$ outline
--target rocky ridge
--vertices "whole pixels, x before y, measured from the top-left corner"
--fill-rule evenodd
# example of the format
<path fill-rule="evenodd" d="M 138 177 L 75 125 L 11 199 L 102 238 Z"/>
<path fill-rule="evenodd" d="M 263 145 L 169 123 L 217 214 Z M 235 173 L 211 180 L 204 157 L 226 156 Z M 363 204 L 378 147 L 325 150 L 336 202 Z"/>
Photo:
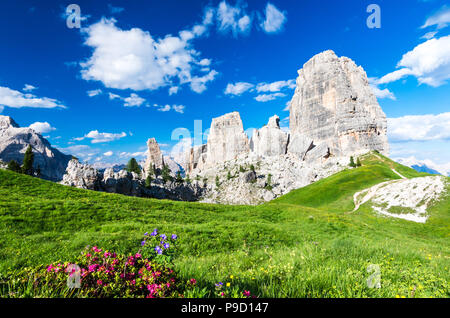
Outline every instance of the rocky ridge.
<path fill-rule="evenodd" d="M 135 173 L 124 170 L 116 172 L 112 168 L 108 168 L 102 173 L 90 165 L 80 163 L 78 160 L 74 159 L 69 162 L 66 173 L 63 179 L 60 183 L 64 185 L 85 189 L 122 194 L 132 196 L 185 201 L 196 201 L 202 194 L 205 188 L 200 182 L 194 181 L 189 184 L 183 183 L 178 183 L 173 180 L 166 183 L 159 177 L 155 178 L 152 182 L 150 186 L 146 187 L 145 180 L 141 176 Z"/>
<path fill-rule="evenodd" d="M 244 131 L 242 120 L 237 111 L 212 119 L 209 136 L 206 144 L 193 147 L 183 154 L 177 156 L 179 162 L 172 162 L 171 170 L 180 169 L 195 180 L 195 199 L 206 202 L 234 204 L 256 204 L 273 199 L 290 191 L 304 186 L 348 167 L 349 157 L 375 150 L 387 155 L 389 150 L 386 133 L 387 120 L 369 85 L 366 73 L 351 60 L 345 57 L 338 58 L 334 52 L 326 51 L 313 57 L 298 71 L 297 86 L 290 105 L 290 132 L 287 133 L 280 129 L 278 116 L 271 117 L 266 125 L 260 129 L 255 130 L 250 141 Z M 111 175 L 110 180 L 130 179 L 142 185 L 151 165 L 158 171 L 172 159 L 164 157 L 155 138 L 150 138 L 147 143 L 148 155 L 143 168 L 143 179 L 122 175 Z M 102 188 L 112 192 L 120 192 L 120 187 L 105 188 L 106 180 L 101 180 Z M 175 191 L 173 185 L 162 185 L 155 179 L 155 185 L 170 191 Z M 123 190 L 128 194 L 135 195 L 131 190 Z"/>
<path fill-rule="evenodd" d="M 34 155 L 34 169 L 40 168 L 42 178 L 54 181 L 60 181 L 63 177 L 68 163 L 72 157 L 64 154 L 52 147 L 48 141 L 41 135 L 32 129 L 27 127 L 21 128 L 11 117 L 0 115 L 0 159 L 6 163 L 12 160 L 16 161 L 20 164 L 22 164 L 25 152 L 28 146 L 31 145 Z"/>

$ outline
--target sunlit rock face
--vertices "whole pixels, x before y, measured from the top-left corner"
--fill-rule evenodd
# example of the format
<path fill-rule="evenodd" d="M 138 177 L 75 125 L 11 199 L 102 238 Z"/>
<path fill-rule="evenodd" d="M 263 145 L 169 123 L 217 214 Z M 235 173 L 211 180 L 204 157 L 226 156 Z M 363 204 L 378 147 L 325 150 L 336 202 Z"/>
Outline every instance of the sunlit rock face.
<path fill-rule="evenodd" d="M 255 130 L 251 139 L 250 144 L 251 151 L 255 153 L 258 156 L 264 157 L 269 156 L 277 156 L 286 154 L 289 139 L 289 135 L 285 132 L 280 129 L 279 123 L 280 119 L 277 115 L 270 118 L 268 124 L 260 129 L 259 130 Z"/>
<path fill-rule="evenodd" d="M 213 165 L 217 163 L 235 159 L 240 155 L 244 153 L 248 153 L 250 150 L 248 138 L 244 131 L 242 121 L 238 112 L 232 112 L 212 120 L 209 136 L 208 137 L 205 162 L 206 165 Z"/>
<path fill-rule="evenodd" d="M 75 187 L 84 189 L 95 190 L 100 190 L 100 175 L 96 169 L 89 165 L 80 163 L 77 159 L 72 159 L 68 164 L 66 171 L 61 182 L 61 184 Z M 111 168 L 106 170 L 112 170 Z"/>
<path fill-rule="evenodd" d="M 367 76 L 362 67 L 358 67 L 351 59 L 344 57 L 338 58 L 333 51 L 325 51 L 311 58 L 298 73 L 297 86 L 290 105 L 290 123 L 291 139 L 295 141 L 290 144 L 288 151 L 302 155 L 311 139 L 313 143 L 312 148 L 320 146 L 319 156 L 324 155 L 344 156 L 352 153 L 373 150 L 377 150 L 386 155 L 390 152 L 387 137 L 387 124 L 386 117 L 370 87 Z"/>
<path fill-rule="evenodd" d="M 0 116 L 0 159 L 5 162 L 14 160 L 22 164 L 25 152 L 29 145 L 31 145 L 34 156 L 33 168 L 40 171 L 40 177 L 54 181 L 60 181 L 64 174 L 67 166 L 72 157 L 62 153 L 58 150 L 52 147 L 48 141 L 40 134 L 28 127 L 20 127 L 10 116 Z"/>
<path fill-rule="evenodd" d="M 164 165 L 164 158 L 159 146 L 155 138 L 151 138 L 147 140 L 147 145 L 148 151 L 147 158 L 144 164 L 144 167 L 142 167 L 144 172 L 144 176 L 146 177 L 151 166 L 155 169 L 162 169 Z"/>

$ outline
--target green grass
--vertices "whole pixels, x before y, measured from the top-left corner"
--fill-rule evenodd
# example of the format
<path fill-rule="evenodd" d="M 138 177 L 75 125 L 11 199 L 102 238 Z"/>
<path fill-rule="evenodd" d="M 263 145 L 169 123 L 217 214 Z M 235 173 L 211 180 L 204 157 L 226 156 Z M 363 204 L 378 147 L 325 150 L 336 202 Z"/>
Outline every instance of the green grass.
<path fill-rule="evenodd" d="M 0 169 L 0 273 L 29 266 L 54 262 L 59 260 L 70 261 L 80 254 L 86 245 L 96 245 L 121 253 L 129 253 L 137 251 L 143 233 L 156 227 L 164 232 L 178 234 L 180 253 L 175 260 L 175 268 L 183 279 L 195 277 L 201 287 L 210 287 L 220 281 L 238 285 L 261 297 L 397 297 L 449 297 L 450 237 L 450 199 L 447 195 L 430 209 L 431 218 L 424 224 L 377 216 L 366 203 L 356 213 L 349 213 L 353 208 L 353 193 L 383 181 L 400 178 L 390 168 L 408 177 L 422 176 L 381 156 L 369 155 L 361 158 L 363 167 L 344 171 L 304 188 L 296 190 L 274 201 L 257 207 L 216 205 L 136 198 L 72 188 Z M 370 274 L 366 271 L 369 264 L 379 264 L 381 271 L 381 289 L 370 289 L 365 282 Z"/>

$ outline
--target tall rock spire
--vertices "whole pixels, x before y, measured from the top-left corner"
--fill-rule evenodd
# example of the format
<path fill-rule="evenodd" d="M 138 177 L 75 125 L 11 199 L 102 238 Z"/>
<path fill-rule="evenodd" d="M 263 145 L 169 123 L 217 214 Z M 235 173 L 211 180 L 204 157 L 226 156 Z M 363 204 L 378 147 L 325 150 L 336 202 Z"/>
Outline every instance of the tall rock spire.
<path fill-rule="evenodd" d="M 338 58 L 334 52 L 329 50 L 316 55 L 308 61 L 298 73 L 297 85 L 290 107 L 290 123 L 291 139 L 300 141 L 290 144 L 288 152 L 302 154 L 309 149 L 299 149 L 302 143 L 307 148 L 319 147 L 325 156 L 330 155 L 342 156 L 362 151 L 377 150 L 386 155 L 390 152 L 387 137 L 387 119 L 372 91 L 366 74 L 362 67 L 358 67 L 352 60 L 346 57 Z"/>

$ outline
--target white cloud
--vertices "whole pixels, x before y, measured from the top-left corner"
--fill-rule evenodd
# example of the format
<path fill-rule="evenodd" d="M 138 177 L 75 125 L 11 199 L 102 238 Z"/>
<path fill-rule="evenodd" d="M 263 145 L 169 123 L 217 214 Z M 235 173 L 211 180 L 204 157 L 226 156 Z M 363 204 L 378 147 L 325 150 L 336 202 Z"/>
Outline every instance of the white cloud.
<path fill-rule="evenodd" d="M 266 17 L 264 21 L 261 25 L 261 26 L 266 33 L 274 33 L 278 32 L 282 30 L 283 26 L 287 19 L 286 17 L 286 13 L 279 10 L 273 5 L 269 2 L 266 7 L 265 12 Z"/>
<path fill-rule="evenodd" d="M 437 26 L 437 29 L 441 29 L 448 26 L 449 23 L 450 25 L 450 8 L 446 6 L 443 6 L 438 12 L 428 18 L 425 23 L 420 27 L 422 28 L 426 28 L 432 26 Z"/>
<path fill-rule="evenodd" d="M 419 141 L 442 140 L 450 140 L 450 112 L 435 115 L 430 114 L 428 115 L 410 115 L 397 118 L 388 118 L 388 135 L 390 140 L 395 142 L 408 141 Z"/>
<path fill-rule="evenodd" d="M 371 84 L 370 86 L 375 96 L 380 99 L 388 98 L 392 100 L 396 100 L 396 98 L 394 94 L 386 88 L 385 89 L 381 89 L 375 85 Z"/>
<path fill-rule="evenodd" d="M 83 137 L 78 137 L 73 139 L 79 141 L 86 139 L 86 138 L 91 139 L 91 143 L 95 144 L 96 143 L 103 143 L 117 140 L 127 136 L 128 135 L 124 132 L 120 133 L 121 134 L 111 133 L 102 133 L 97 130 L 93 130 L 95 131 L 91 131 Z"/>
<path fill-rule="evenodd" d="M 21 108 L 25 107 L 38 108 L 67 108 L 62 104 L 58 100 L 46 97 L 38 97 L 34 95 L 27 93 L 23 93 L 9 88 L 0 86 L 0 106 L 5 106 L 13 108 Z"/>
<path fill-rule="evenodd" d="M 293 89 L 296 87 L 296 81 L 292 79 L 285 81 L 278 81 L 270 83 L 263 82 L 256 85 L 256 90 L 258 93 L 265 92 L 276 93 L 286 88 Z M 255 85 L 251 83 L 245 82 L 238 82 L 234 84 L 229 83 L 225 90 L 225 94 L 230 95 L 240 95 L 247 91 L 252 90 Z M 276 97 L 285 96 L 284 94 L 269 94 L 267 95 L 261 95 L 257 97 L 257 101 L 265 101 L 275 99 Z"/>
<path fill-rule="evenodd" d="M 387 74 L 379 79 L 375 80 L 375 84 L 385 84 L 396 81 L 406 76 L 411 75 L 412 75 L 412 71 L 411 70 L 407 68 L 402 68 L 404 69 L 400 69 Z"/>
<path fill-rule="evenodd" d="M 433 38 L 416 46 L 413 50 L 406 53 L 403 56 L 397 67 L 402 67 L 402 68 L 386 75 L 377 81 L 377 84 L 389 83 L 400 79 L 406 76 L 411 75 L 415 76 L 420 84 L 425 84 L 436 87 L 445 83 L 450 77 L 450 35 L 439 38 Z"/>
<path fill-rule="evenodd" d="M 191 40 L 202 35 L 207 31 L 205 25 L 196 25 L 190 30 L 181 31 L 178 36 L 168 35 L 164 38 L 154 39 L 150 33 L 138 28 L 133 28 L 129 30 L 122 30 L 115 25 L 116 20 L 103 18 L 97 23 L 91 25 L 83 30 L 86 37 L 85 44 L 94 49 L 92 55 L 87 61 L 80 63 L 82 70 L 82 79 L 100 81 L 108 88 L 140 90 L 155 90 L 161 87 L 173 85 L 175 81 L 179 85 L 190 83 L 192 89 L 196 92 L 203 92 L 206 88 L 205 83 L 213 80 L 217 72 L 211 70 L 209 74 L 204 74 L 196 68 L 205 59 L 199 59 L 200 55 L 192 46 Z"/>
<path fill-rule="evenodd" d="M 179 90 L 179 87 L 177 86 L 173 86 L 169 88 L 169 96 L 175 94 L 177 94 Z"/>
<path fill-rule="evenodd" d="M 100 89 L 94 89 L 96 90 L 91 90 L 87 91 L 87 95 L 90 97 L 92 97 L 102 94 L 102 90 Z"/>
<path fill-rule="evenodd" d="M 56 148 L 62 152 L 69 155 L 73 155 L 85 161 L 85 162 L 89 161 L 100 152 L 99 151 L 98 149 L 94 149 L 89 146 L 85 145 L 73 145 L 75 146 L 71 146 L 64 148 Z"/>
<path fill-rule="evenodd" d="M 200 60 L 198 64 L 202 66 L 209 66 L 211 63 L 211 59 L 205 59 L 207 58 L 201 60 L 201 62 Z"/>
<path fill-rule="evenodd" d="M 109 95 L 109 99 L 112 100 L 117 99 L 121 99 L 123 98 L 119 95 L 112 93 L 107 94 Z"/>
<path fill-rule="evenodd" d="M 41 134 L 45 133 L 48 133 L 57 129 L 53 127 L 47 122 L 36 122 L 32 124 L 28 127 Z"/>
<path fill-rule="evenodd" d="M 214 70 L 211 70 L 208 74 L 201 76 L 194 76 L 191 80 L 190 86 L 193 91 L 199 94 L 203 92 L 207 89 L 206 84 L 211 81 L 213 81 L 218 73 Z"/>
<path fill-rule="evenodd" d="M 433 32 L 428 32 L 421 37 L 423 39 L 429 40 L 430 39 L 434 37 L 438 32 L 436 31 L 431 31 Z"/>
<path fill-rule="evenodd" d="M 35 86 L 29 84 L 25 84 L 24 88 L 22 90 L 25 92 L 29 92 L 34 90 L 37 89 Z"/>
<path fill-rule="evenodd" d="M 165 112 L 169 111 L 171 110 L 171 106 L 170 105 L 166 105 L 162 106 L 157 105 L 158 109 L 158 111 Z"/>
<path fill-rule="evenodd" d="M 185 106 L 183 105 L 171 105 L 165 104 L 167 105 L 162 105 L 154 104 L 153 106 L 157 108 L 158 111 L 163 112 L 167 112 L 171 110 L 172 110 L 181 114 L 183 114 L 185 109 Z"/>
<path fill-rule="evenodd" d="M 230 95 L 240 95 L 254 87 L 254 85 L 250 83 L 246 82 L 238 82 L 234 84 L 230 83 L 227 86 L 225 90 L 225 94 Z"/>
<path fill-rule="evenodd" d="M 113 155 L 113 152 L 111 151 L 107 151 L 109 152 L 105 152 L 103 155 L 107 157 L 109 157 Z"/>
<path fill-rule="evenodd" d="M 118 99 L 124 101 L 124 107 L 138 107 L 142 105 L 142 104 L 146 102 L 146 100 L 135 93 L 131 93 L 129 97 L 123 97 L 117 94 L 111 93 L 109 91 L 108 96 L 109 94 L 109 99 L 112 100 Z"/>
<path fill-rule="evenodd" d="M 143 151 L 141 152 L 133 152 L 135 153 L 127 152 L 122 152 L 118 155 L 121 157 L 132 158 L 143 157 L 147 155 L 147 152 Z"/>
<path fill-rule="evenodd" d="M 140 97 L 136 94 L 134 93 L 130 93 L 132 94 L 128 97 L 123 99 L 125 101 L 124 106 L 127 107 L 140 106 L 146 101 L 145 99 Z"/>
<path fill-rule="evenodd" d="M 283 81 L 278 81 L 270 83 L 262 83 L 258 84 L 256 88 L 257 92 L 278 92 L 284 88 L 289 87 L 287 88 L 294 89 L 296 86 L 296 81 L 292 79 L 293 80 Z"/>
<path fill-rule="evenodd" d="M 285 94 L 281 93 L 274 93 L 272 94 L 262 94 L 255 97 L 255 100 L 259 102 L 265 102 L 269 101 L 274 100 L 279 97 L 283 97 L 286 96 Z"/>
<path fill-rule="evenodd" d="M 222 1 L 219 5 L 217 9 L 217 20 L 219 24 L 218 27 L 219 31 L 223 33 L 231 32 L 235 36 L 241 33 L 248 33 L 251 28 L 251 18 L 245 13 L 245 9 L 243 5 L 243 2 L 239 2 L 234 6 L 229 5 L 226 1 Z"/>
<path fill-rule="evenodd" d="M 184 113 L 185 106 L 181 105 L 173 105 L 172 108 L 174 111 L 182 114 Z"/>

